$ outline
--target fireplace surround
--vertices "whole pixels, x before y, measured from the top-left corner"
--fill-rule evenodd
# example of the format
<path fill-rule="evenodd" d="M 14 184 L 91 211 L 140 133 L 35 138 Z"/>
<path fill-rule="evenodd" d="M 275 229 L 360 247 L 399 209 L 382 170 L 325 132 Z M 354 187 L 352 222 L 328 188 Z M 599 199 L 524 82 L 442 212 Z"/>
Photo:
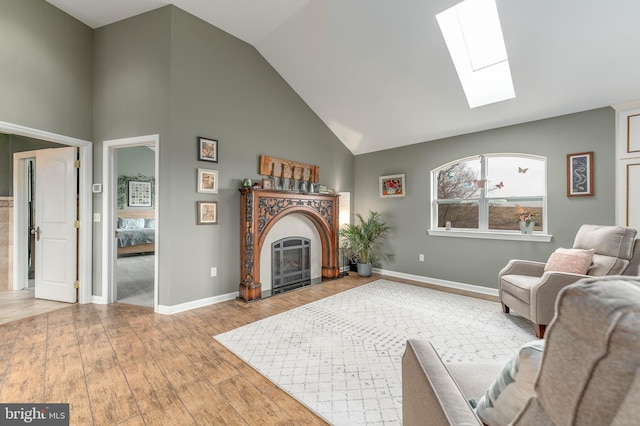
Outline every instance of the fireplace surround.
<path fill-rule="evenodd" d="M 248 188 L 243 188 L 239 190 L 241 195 L 240 222 L 240 255 L 241 281 L 239 285 L 239 297 L 246 301 L 260 299 L 262 295 L 260 277 L 260 255 L 266 236 L 275 223 L 287 216 L 295 213 L 302 215 L 311 222 L 318 232 L 320 239 L 322 258 L 322 279 L 332 279 L 340 276 L 338 258 L 338 211 L 339 195 L 332 194 L 300 193 Z"/>

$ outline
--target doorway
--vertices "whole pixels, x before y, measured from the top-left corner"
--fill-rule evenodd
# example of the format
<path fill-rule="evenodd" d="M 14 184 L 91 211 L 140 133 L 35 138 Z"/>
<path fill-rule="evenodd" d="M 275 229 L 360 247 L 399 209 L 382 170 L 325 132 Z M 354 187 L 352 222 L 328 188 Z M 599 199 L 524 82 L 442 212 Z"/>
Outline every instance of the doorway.
<path fill-rule="evenodd" d="M 159 190 L 158 173 L 159 155 L 159 135 L 137 137 L 107 141 L 103 143 L 103 174 L 104 193 L 103 216 L 103 295 L 106 295 L 106 303 L 119 302 L 152 307 L 157 312 L 159 232 L 158 198 Z"/>
<path fill-rule="evenodd" d="M 92 146 L 91 142 L 4 122 L 0 122 L 0 133 L 33 139 L 46 142 L 52 142 L 63 146 L 78 147 L 80 167 L 77 173 L 77 187 L 72 188 L 77 195 L 75 203 L 79 220 L 77 232 L 77 266 L 74 258 L 74 264 L 77 269 L 78 303 L 90 303 L 92 299 L 92 227 L 91 223 L 92 207 L 91 185 L 92 177 Z M 28 191 L 28 173 L 24 172 L 26 162 L 24 160 L 30 156 L 19 152 L 14 155 L 12 171 L 13 186 L 13 235 L 16 236 L 13 242 L 11 276 L 10 288 L 17 290 L 28 287 L 29 273 L 29 239 L 17 237 L 29 232 Z"/>

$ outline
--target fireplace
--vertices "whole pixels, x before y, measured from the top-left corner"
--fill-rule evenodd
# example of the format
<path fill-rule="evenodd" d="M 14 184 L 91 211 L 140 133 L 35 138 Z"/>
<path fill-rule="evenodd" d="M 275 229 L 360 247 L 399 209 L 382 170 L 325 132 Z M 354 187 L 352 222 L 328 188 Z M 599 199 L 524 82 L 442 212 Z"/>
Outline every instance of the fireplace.
<path fill-rule="evenodd" d="M 310 251 L 310 240 L 306 238 L 296 237 L 290 237 L 278 240 L 271 245 L 272 271 L 272 294 L 277 294 L 311 284 Z"/>
<path fill-rule="evenodd" d="M 241 281 L 239 287 L 239 296 L 247 302 L 262 298 L 262 285 L 260 279 L 261 252 L 270 230 L 282 219 L 291 215 L 301 215 L 314 227 L 319 237 L 318 249 L 321 253 L 321 273 L 322 279 L 334 279 L 340 276 L 338 257 L 338 195 L 332 194 L 301 193 L 260 189 L 244 188 L 240 190 L 241 195 L 240 242 L 240 255 Z M 282 237 L 293 237 L 301 234 L 281 236 Z M 266 245 L 266 252 L 271 253 Z"/>

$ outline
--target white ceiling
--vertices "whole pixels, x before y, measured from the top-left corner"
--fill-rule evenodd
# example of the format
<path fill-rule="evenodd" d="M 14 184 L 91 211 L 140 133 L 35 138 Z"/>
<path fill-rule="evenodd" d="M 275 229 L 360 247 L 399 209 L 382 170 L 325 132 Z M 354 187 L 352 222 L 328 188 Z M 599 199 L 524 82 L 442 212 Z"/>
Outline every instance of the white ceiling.
<path fill-rule="evenodd" d="M 355 155 L 586 110 L 640 100 L 640 0 L 496 0 L 516 91 L 515 99 L 473 109 L 469 108 L 434 15 L 456 4 L 458 0 L 46 0 L 52 4 L 94 28 L 102 26 L 170 3 L 230 33 L 254 46 Z"/>

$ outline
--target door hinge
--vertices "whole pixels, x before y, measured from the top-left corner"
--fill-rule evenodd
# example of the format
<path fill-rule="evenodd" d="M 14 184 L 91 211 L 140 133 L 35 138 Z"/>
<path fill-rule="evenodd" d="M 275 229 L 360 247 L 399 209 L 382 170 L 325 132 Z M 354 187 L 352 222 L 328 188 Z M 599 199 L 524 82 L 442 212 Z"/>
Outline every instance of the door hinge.
<path fill-rule="evenodd" d="M 80 284 L 79 280 L 75 280 L 73 284 L 75 289 L 79 289 L 80 285 Z"/>
<path fill-rule="evenodd" d="M 80 168 L 80 160 L 74 160 L 74 167 L 76 168 Z"/>
<path fill-rule="evenodd" d="M 77 220 L 75 221 L 74 222 L 74 228 L 79 229 L 80 227 L 80 222 L 81 221 Z"/>

